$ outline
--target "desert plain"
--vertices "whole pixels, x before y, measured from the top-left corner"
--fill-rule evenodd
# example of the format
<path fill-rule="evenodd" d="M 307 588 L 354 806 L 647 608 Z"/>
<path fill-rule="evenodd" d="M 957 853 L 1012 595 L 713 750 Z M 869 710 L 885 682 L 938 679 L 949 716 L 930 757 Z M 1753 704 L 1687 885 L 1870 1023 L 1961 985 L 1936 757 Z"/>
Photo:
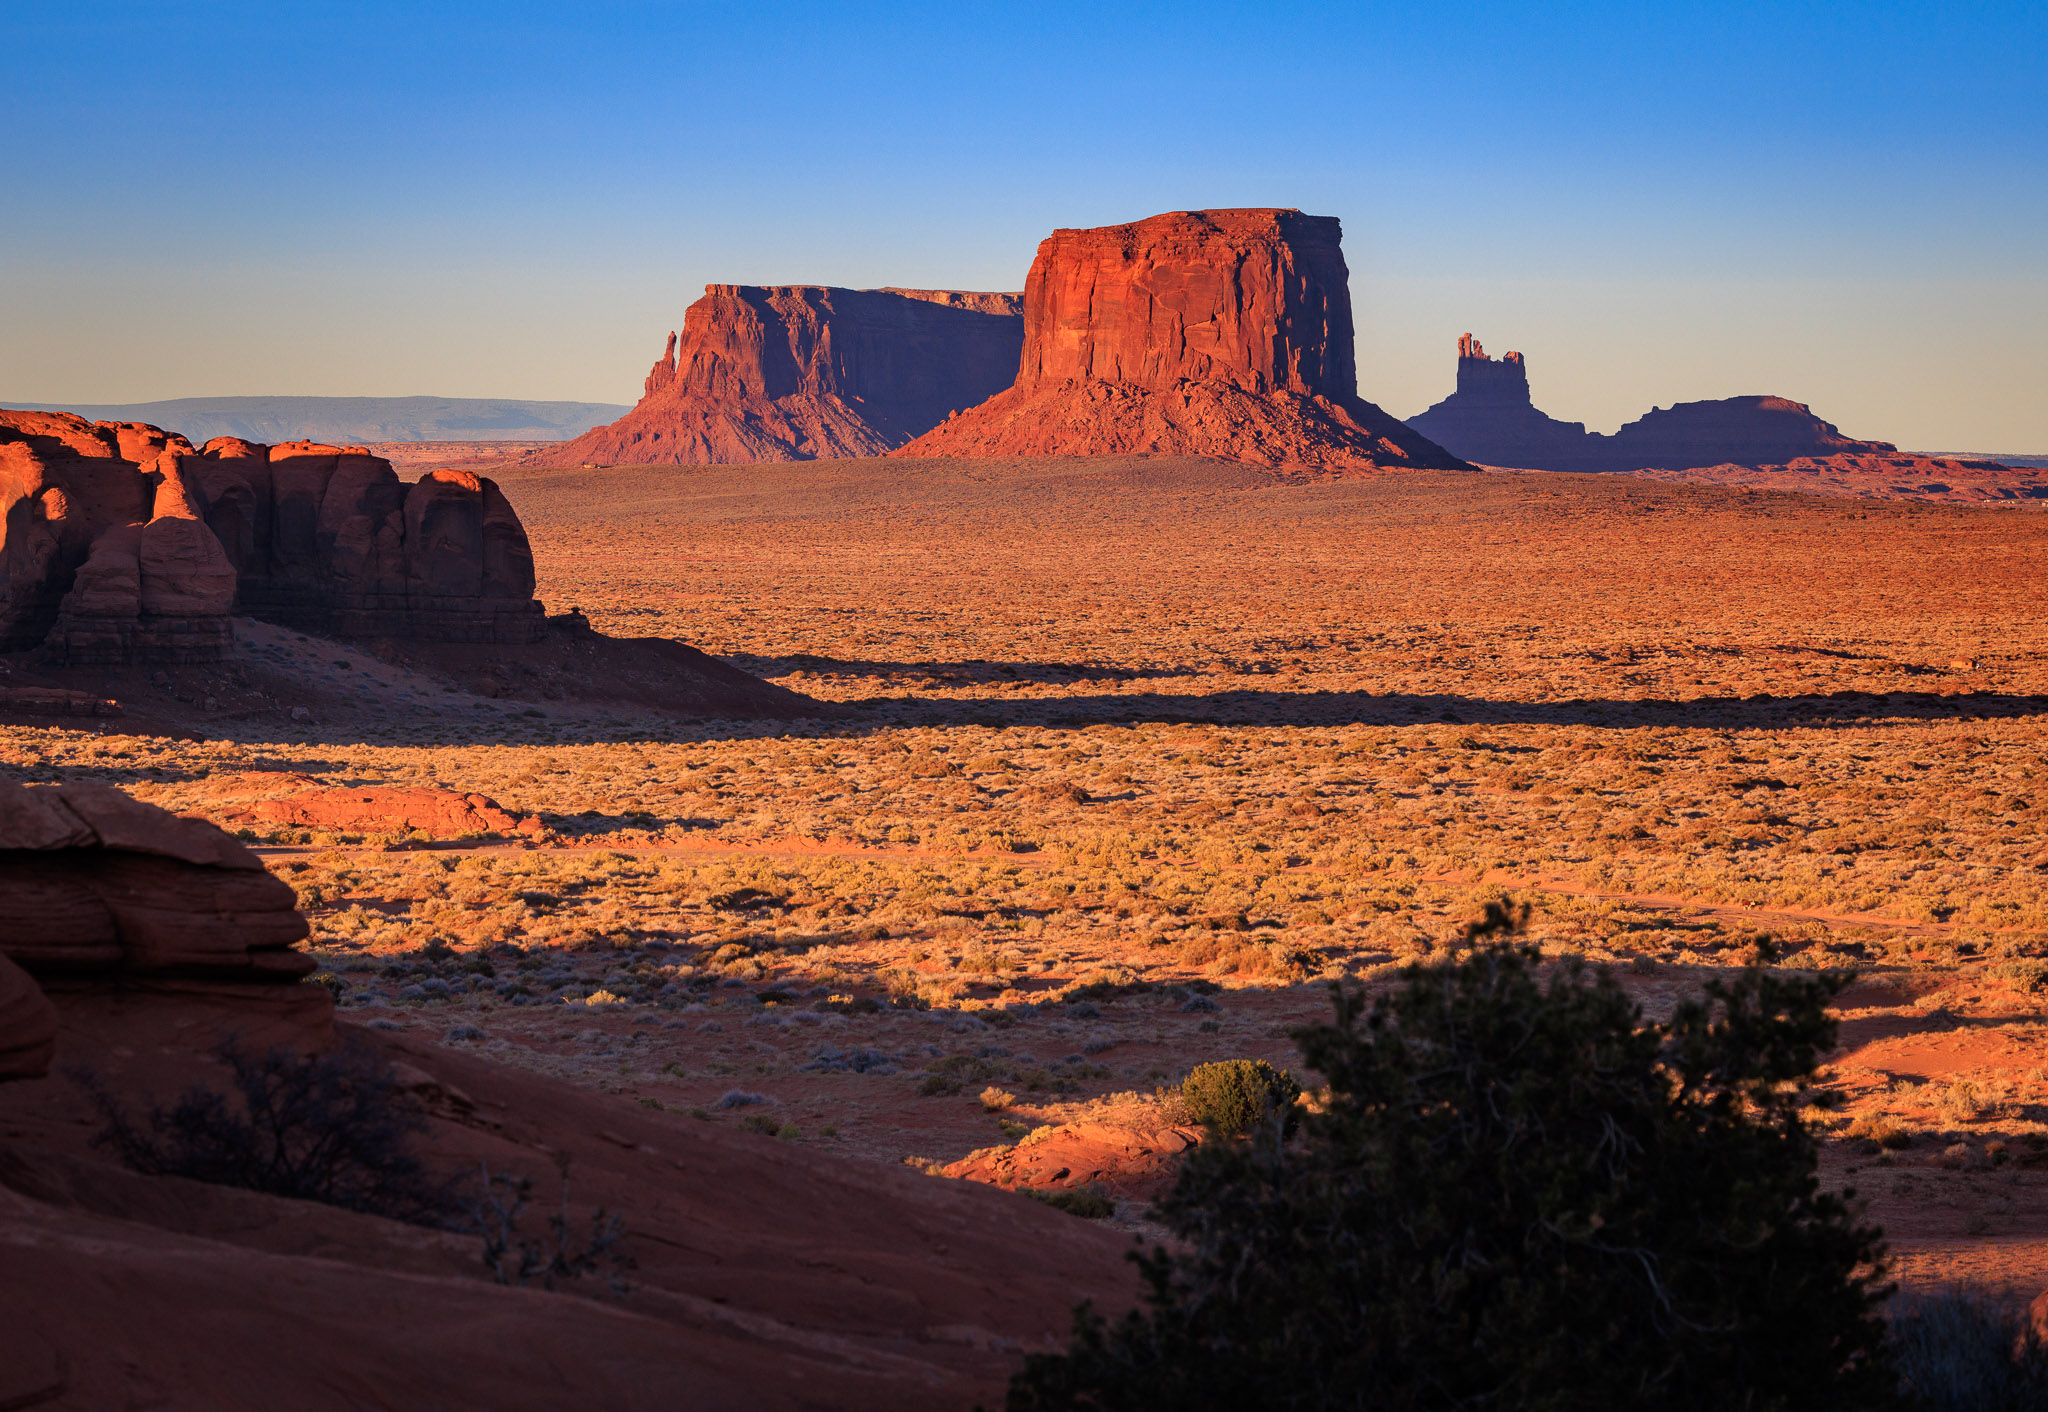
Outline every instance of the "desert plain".
<path fill-rule="evenodd" d="M 935 1196 L 959 1179 L 1103 1195 L 1102 1260 L 1070 1293 L 1113 1296 L 1116 1245 L 1154 1234 L 1145 1207 L 1194 1133 L 1172 1088 L 1195 1063 L 1247 1056 L 1298 1066 L 1288 1027 L 1327 1014 L 1331 981 L 1386 983 L 1407 963 L 1445 954 L 1489 899 L 1529 906 L 1528 936 L 1547 952 L 1614 968 L 1650 1011 L 1745 962 L 1857 973 L 1810 1117 L 1827 1136 L 1822 1180 L 1860 1192 L 1909 1288 L 1964 1280 L 2029 1294 L 2048 1286 L 2048 849 L 2041 837 L 2048 700 L 2048 541 L 2038 509 L 1802 494 L 1602 475 L 1435 472 L 1291 474 L 1202 460 L 1136 456 L 493 470 L 531 534 L 541 599 L 612 637 L 674 637 L 792 692 L 768 717 L 710 719 L 592 681 L 579 693 L 480 653 L 436 668 L 241 620 L 233 662 L 130 670 L 118 719 L 0 725 L 0 771 L 21 783 L 101 782 L 238 832 L 295 891 L 341 1020 L 405 1051 L 566 1081 L 682 1144 L 713 1128 L 809 1165 L 914 1173 Z M 481 794 L 500 812 L 402 826 L 261 809 L 316 787 Z"/>

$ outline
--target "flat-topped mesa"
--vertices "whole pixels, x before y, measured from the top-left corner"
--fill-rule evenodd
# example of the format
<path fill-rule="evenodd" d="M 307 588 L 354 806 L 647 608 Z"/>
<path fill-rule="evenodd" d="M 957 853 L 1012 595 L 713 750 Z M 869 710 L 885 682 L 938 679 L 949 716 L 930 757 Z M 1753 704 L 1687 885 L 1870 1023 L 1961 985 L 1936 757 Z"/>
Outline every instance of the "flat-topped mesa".
<path fill-rule="evenodd" d="M 1040 245 L 1024 293 L 1024 341 L 1014 386 L 924 435 L 899 454 L 933 457 L 1153 453 L 1201 456 L 1265 465 L 1457 467 L 1460 463 L 1357 395 L 1348 277 L 1338 220 L 1285 208 L 1174 212 L 1115 227 L 1057 230 Z"/>
<path fill-rule="evenodd" d="M 1025 296 L 1020 292 L 985 292 L 882 287 L 878 292 L 940 304 L 945 307 L 963 309 L 986 314 L 1022 318 Z"/>
<path fill-rule="evenodd" d="M 1724 464 L 1756 466 L 1788 463 L 1797 459 L 1897 454 L 1894 444 L 1853 439 L 1813 413 L 1808 405 L 1777 396 L 1753 395 L 1675 404 L 1669 409 L 1655 409 L 1590 448 L 1594 469 L 1694 469 Z"/>
<path fill-rule="evenodd" d="M 644 398 L 625 418 L 529 459 L 550 464 L 746 463 L 877 455 L 897 446 L 1010 384 L 1023 338 L 1020 295 L 942 290 L 855 290 L 821 286 L 708 285 L 646 380 Z"/>
<path fill-rule="evenodd" d="M 67 414 L 0 412 L 0 652 L 37 647 L 59 663 L 219 661 L 233 652 L 230 616 L 238 612 L 305 631 L 369 638 L 486 642 L 535 642 L 546 631 L 524 528 L 495 483 L 461 472 L 437 471 L 408 487 L 385 460 L 354 449 L 295 442 L 274 447 L 223 437 L 197 450 L 183 437 L 139 424 L 90 424 Z"/>

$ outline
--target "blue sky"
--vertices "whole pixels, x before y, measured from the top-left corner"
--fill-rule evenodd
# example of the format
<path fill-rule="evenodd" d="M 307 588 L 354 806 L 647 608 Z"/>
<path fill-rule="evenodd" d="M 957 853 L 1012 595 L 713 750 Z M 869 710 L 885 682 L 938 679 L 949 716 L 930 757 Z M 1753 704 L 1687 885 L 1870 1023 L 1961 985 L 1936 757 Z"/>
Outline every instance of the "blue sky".
<path fill-rule="evenodd" d="M 1198 206 L 1290 205 L 1343 218 L 1358 318 L 1361 392 L 1402 416 L 1448 393 L 1458 333 L 1527 354 L 1539 406 L 1601 430 L 1673 400 L 1770 391 L 1804 400 L 1849 431 L 1925 449 L 2048 450 L 2048 6 L 1934 5 L 920 5 L 26 5 L 0 0 L 13 57 L 0 124 L 0 398 L 98 402 L 241 393 L 632 399 L 664 336 L 707 281 L 1016 288 L 1046 232 Z"/>

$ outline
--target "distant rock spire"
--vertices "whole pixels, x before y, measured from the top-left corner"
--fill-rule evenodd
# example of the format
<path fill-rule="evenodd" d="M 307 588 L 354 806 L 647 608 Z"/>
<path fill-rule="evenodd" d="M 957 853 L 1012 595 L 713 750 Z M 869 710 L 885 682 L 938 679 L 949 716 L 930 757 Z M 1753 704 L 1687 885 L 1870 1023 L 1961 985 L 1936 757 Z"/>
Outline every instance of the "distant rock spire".
<path fill-rule="evenodd" d="M 1520 352 L 1510 351 L 1499 361 L 1487 357 L 1480 341 L 1468 332 L 1460 337 L 1457 371 L 1457 391 L 1477 399 L 1529 405 L 1531 400 L 1525 363 Z"/>
<path fill-rule="evenodd" d="M 676 357 L 678 334 L 672 330 L 668 335 L 666 350 L 653 366 L 644 384 L 644 396 L 650 397 L 672 385 L 676 375 Z"/>

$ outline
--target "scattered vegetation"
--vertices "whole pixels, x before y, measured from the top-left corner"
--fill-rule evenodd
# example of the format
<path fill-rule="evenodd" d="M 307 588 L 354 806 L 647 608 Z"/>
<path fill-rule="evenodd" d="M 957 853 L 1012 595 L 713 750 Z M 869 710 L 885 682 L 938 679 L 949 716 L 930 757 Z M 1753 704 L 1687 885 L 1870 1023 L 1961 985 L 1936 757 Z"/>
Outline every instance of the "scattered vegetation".
<path fill-rule="evenodd" d="M 1114 1200 L 1100 1193 L 1081 1188 L 1020 1188 L 1023 1194 L 1055 1209 L 1086 1219 L 1104 1219 L 1114 1214 L 1116 1207 Z"/>
<path fill-rule="evenodd" d="M 550 1292 L 565 1282 L 583 1280 L 607 1264 L 617 1270 L 630 1267 L 630 1261 L 619 1247 L 627 1232 L 623 1216 L 600 1207 L 591 1214 L 588 1236 L 574 1236 L 569 1201 L 569 1158 L 558 1156 L 560 1208 L 548 1217 L 546 1235 L 532 1238 L 522 1230 L 522 1221 L 534 1186 L 530 1177 L 491 1172 L 487 1165 L 481 1166 L 476 1191 L 466 1206 L 467 1226 L 482 1236 L 482 1262 L 498 1284 L 524 1286 L 537 1283 Z M 605 1281 L 612 1293 L 625 1293 L 627 1285 L 616 1273 Z"/>
<path fill-rule="evenodd" d="M 254 1054 L 231 1036 L 215 1052 L 231 1073 L 230 1089 L 192 1087 L 168 1107 L 152 1104 L 139 1118 L 132 1116 L 87 1074 L 79 1077 L 106 1124 L 95 1141 L 139 1173 L 184 1177 L 428 1225 L 444 1224 L 457 1208 L 454 1185 L 430 1173 L 412 1150 L 412 1139 L 425 1125 L 420 1107 L 401 1089 L 390 1066 L 364 1047 L 347 1044 L 311 1055 L 280 1047 Z"/>
<path fill-rule="evenodd" d="M 1901 1296 L 1893 1313 L 1890 1337 L 1891 1355 L 1911 1404 L 1927 1412 L 2036 1412 L 2048 1403 L 2048 1349 L 2023 1308 L 1969 1289 L 1955 1288 L 1933 1295 Z"/>
<path fill-rule="evenodd" d="M 1649 1002 L 1772 951 L 1783 970 L 1861 975 L 1839 1007 L 1911 1035 L 1952 1026 L 1977 1048 L 1954 1072 L 1919 1074 L 1877 1043 L 1841 1060 L 1817 1118 L 1888 1225 L 1935 1219 L 1951 1200 L 2014 1235 L 2040 1202 L 2007 1219 L 1987 1185 L 2048 1166 L 2048 1070 L 2032 1061 L 2048 1043 L 2048 870 L 2042 860 L 2044 662 L 2033 641 L 2045 543 L 2025 514 L 1502 477 L 1459 487 L 1459 515 L 1442 515 L 1441 488 L 1274 485 L 1188 497 L 1160 462 L 1108 504 L 1081 488 L 942 490 L 914 512 L 885 497 L 849 522 L 814 500 L 793 516 L 770 478 L 747 488 L 774 516 L 708 514 L 675 477 L 620 468 L 588 504 L 564 504 L 545 475 L 509 487 L 546 548 L 542 596 L 584 602 L 599 629 L 677 636 L 849 711 L 836 721 L 750 723 L 527 715 L 432 700 L 316 727 L 224 717 L 200 741 L 0 725 L 0 777 L 111 782 L 169 808 L 239 822 L 241 806 L 304 782 L 477 790 L 548 825 L 533 847 L 470 848 L 424 834 L 245 828 L 309 909 L 321 979 L 350 1022 L 489 1046 L 489 1058 L 707 1117 L 726 1089 L 770 1089 L 789 1123 L 839 1122 L 849 1157 L 900 1156 L 900 1100 L 929 1085 L 917 1146 L 949 1158 L 988 1135 L 974 1095 L 1013 1092 L 1023 1127 L 1085 1115 L 1112 1090 L 1153 1090 L 1206 1060 L 1292 1061 L 1282 1030 L 1319 1013 L 1323 981 L 1385 987 L 1411 962 L 1445 960 L 1461 923 L 1507 888 L 1532 903 L 1526 940 L 1614 971 Z M 864 1052 L 896 1062 L 850 1110 L 837 1092 Z M 766 596 L 753 569 L 789 553 L 806 567 Z M 921 568 L 876 597 L 876 556 Z M 1476 512 L 1502 531 L 1480 543 L 1451 529 Z M 1166 507 L 1194 532 L 1159 538 Z"/>

